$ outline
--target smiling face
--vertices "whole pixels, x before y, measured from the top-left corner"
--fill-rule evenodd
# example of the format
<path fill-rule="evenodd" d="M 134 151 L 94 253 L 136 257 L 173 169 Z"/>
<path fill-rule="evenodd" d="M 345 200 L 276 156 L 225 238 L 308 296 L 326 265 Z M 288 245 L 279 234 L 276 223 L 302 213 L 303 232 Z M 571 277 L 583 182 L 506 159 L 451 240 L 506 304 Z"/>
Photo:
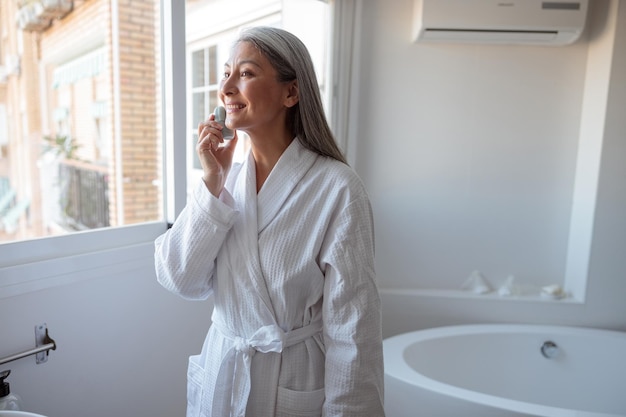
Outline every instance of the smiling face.
<path fill-rule="evenodd" d="M 296 80 L 286 83 L 278 81 L 277 72 L 268 59 L 250 42 L 238 42 L 233 48 L 229 59 L 224 68 L 224 76 L 221 82 L 219 95 L 227 110 L 226 124 L 229 128 L 241 130 L 247 133 L 252 137 L 268 134 L 276 135 L 277 133 L 284 134 L 287 129 L 286 122 L 287 110 L 298 102 Z"/>

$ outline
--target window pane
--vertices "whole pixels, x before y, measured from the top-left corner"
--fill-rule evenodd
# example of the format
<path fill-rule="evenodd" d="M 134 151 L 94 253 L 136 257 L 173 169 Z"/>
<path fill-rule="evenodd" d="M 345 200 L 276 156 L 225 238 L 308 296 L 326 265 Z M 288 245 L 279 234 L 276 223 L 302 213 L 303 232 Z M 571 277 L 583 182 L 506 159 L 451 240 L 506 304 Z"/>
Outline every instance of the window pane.
<path fill-rule="evenodd" d="M 192 57 L 192 69 L 193 67 L 192 76 L 192 86 L 195 87 L 203 86 L 205 82 L 204 70 L 205 66 L 205 55 L 203 50 L 193 52 Z"/>
<path fill-rule="evenodd" d="M 52 2 L 32 0 L 1 2 L 0 19 L 3 35 L 0 41 L 0 184 L 0 243 L 69 233 L 77 231 L 163 220 L 161 180 L 161 155 L 160 0 L 130 0 L 123 2 L 108 0 L 73 1 L 63 0 Z"/>
<path fill-rule="evenodd" d="M 193 117 L 192 126 L 197 127 L 200 122 L 205 119 L 206 115 L 206 106 L 207 108 L 206 100 L 206 92 L 202 91 L 200 92 L 196 92 L 192 93 L 193 101 L 193 113 L 192 111 Z"/>
<path fill-rule="evenodd" d="M 195 151 L 198 123 L 205 119 L 219 103 L 218 96 L 219 83 L 223 73 L 223 66 L 228 58 L 232 44 L 243 28 L 262 25 L 280 27 L 290 31 L 296 35 L 304 42 L 312 56 L 325 103 L 329 103 L 330 90 L 327 85 L 329 60 L 331 2 L 316 0 L 294 0 L 286 1 L 264 0 L 247 0 L 238 2 L 234 8 L 232 0 L 186 0 L 186 15 L 187 53 L 189 57 L 190 66 L 187 70 L 193 79 L 191 92 L 188 97 L 188 130 L 189 143 L 188 150 L 189 171 L 188 176 L 189 190 L 197 182 L 201 175 L 201 167 Z M 243 132 L 239 132 L 239 139 L 235 160 L 242 160 L 249 146 L 248 140 Z M 219 24 L 207 24 L 208 16 L 219 16 Z M 204 83 L 200 82 L 196 74 L 204 74 Z M 206 94 L 204 102 L 200 98 L 201 92 Z"/>
<path fill-rule="evenodd" d="M 209 84 L 212 85 L 216 85 L 218 82 L 218 73 L 219 69 L 217 59 L 217 47 L 214 45 L 208 49 L 209 57 L 208 56 L 209 61 L 209 75 L 210 79 Z"/>

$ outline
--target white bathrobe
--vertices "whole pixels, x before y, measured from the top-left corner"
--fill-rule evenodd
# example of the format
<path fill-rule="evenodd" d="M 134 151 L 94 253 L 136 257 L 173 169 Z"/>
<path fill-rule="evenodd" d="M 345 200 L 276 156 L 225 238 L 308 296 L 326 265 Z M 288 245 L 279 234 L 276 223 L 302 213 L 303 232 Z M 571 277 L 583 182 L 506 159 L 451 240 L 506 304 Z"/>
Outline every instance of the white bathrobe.
<path fill-rule="evenodd" d="M 155 241 L 155 265 L 159 282 L 167 289 L 189 299 L 204 299 L 214 295 L 213 323 L 206 337 L 201 354 L 190 358 L 188 373 L 188 417 L 354 416 L 365 417 L 383 416 L 383 370 L 380 302 L 375 281 L 373 221 L 368 197 L 360 180 L 349 166 L 305 149 L 296 138 L 283 154 L 257 195 L 256 188 L 255 163 L 251 153 L 243 164 L 233 166 L 225 188 L 219 199 L 212 196 L 201 181 L 174 226 Z"/>

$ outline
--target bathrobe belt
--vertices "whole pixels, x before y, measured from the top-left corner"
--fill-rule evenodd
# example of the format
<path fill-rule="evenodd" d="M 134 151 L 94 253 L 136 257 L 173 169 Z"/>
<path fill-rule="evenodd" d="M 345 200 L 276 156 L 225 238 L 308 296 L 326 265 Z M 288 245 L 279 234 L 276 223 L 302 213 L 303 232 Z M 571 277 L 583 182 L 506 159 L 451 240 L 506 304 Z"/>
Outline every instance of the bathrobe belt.
<path fill-rule="evenodd" d="M 222 335 L 233 342 L 232 348 L 228 350 L 222 361 L 216 381 L 216 385 L 212 405 L 212 417 L 244 417 L 250 390 L 250 373 L 252 356 L 258 351 L 263 353 L 274 352 L 282 352 L 284 348 L 297 344 L 321 332 L 323 323 L 319 320 L 308 325 L 285 333 L 278 325 L 269 325 L 261 327 L 248 339 L 241 338 L 226 327 L 215 322 L 213 324 Z"/>

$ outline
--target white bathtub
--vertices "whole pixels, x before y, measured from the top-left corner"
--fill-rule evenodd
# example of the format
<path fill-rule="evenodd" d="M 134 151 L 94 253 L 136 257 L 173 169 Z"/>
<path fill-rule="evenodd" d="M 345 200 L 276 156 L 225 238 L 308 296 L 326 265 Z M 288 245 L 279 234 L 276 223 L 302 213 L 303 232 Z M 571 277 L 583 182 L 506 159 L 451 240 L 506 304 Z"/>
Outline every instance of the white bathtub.
<path fill-rule="evenodd" d="M 531 416 L 554 417 L 609 417 L 626 416 L 626 333 L 583 328 L 527 325 L 485 325 L 441 327 L 407 333 L 388 338 L 384 342 L 385 384 L 385 405 L 387 417 L 482 417 Z M 541 348 L 548 341 L 555 342 L 557 349 L 543 349 L 549 357 L 545 357 Z"/>

